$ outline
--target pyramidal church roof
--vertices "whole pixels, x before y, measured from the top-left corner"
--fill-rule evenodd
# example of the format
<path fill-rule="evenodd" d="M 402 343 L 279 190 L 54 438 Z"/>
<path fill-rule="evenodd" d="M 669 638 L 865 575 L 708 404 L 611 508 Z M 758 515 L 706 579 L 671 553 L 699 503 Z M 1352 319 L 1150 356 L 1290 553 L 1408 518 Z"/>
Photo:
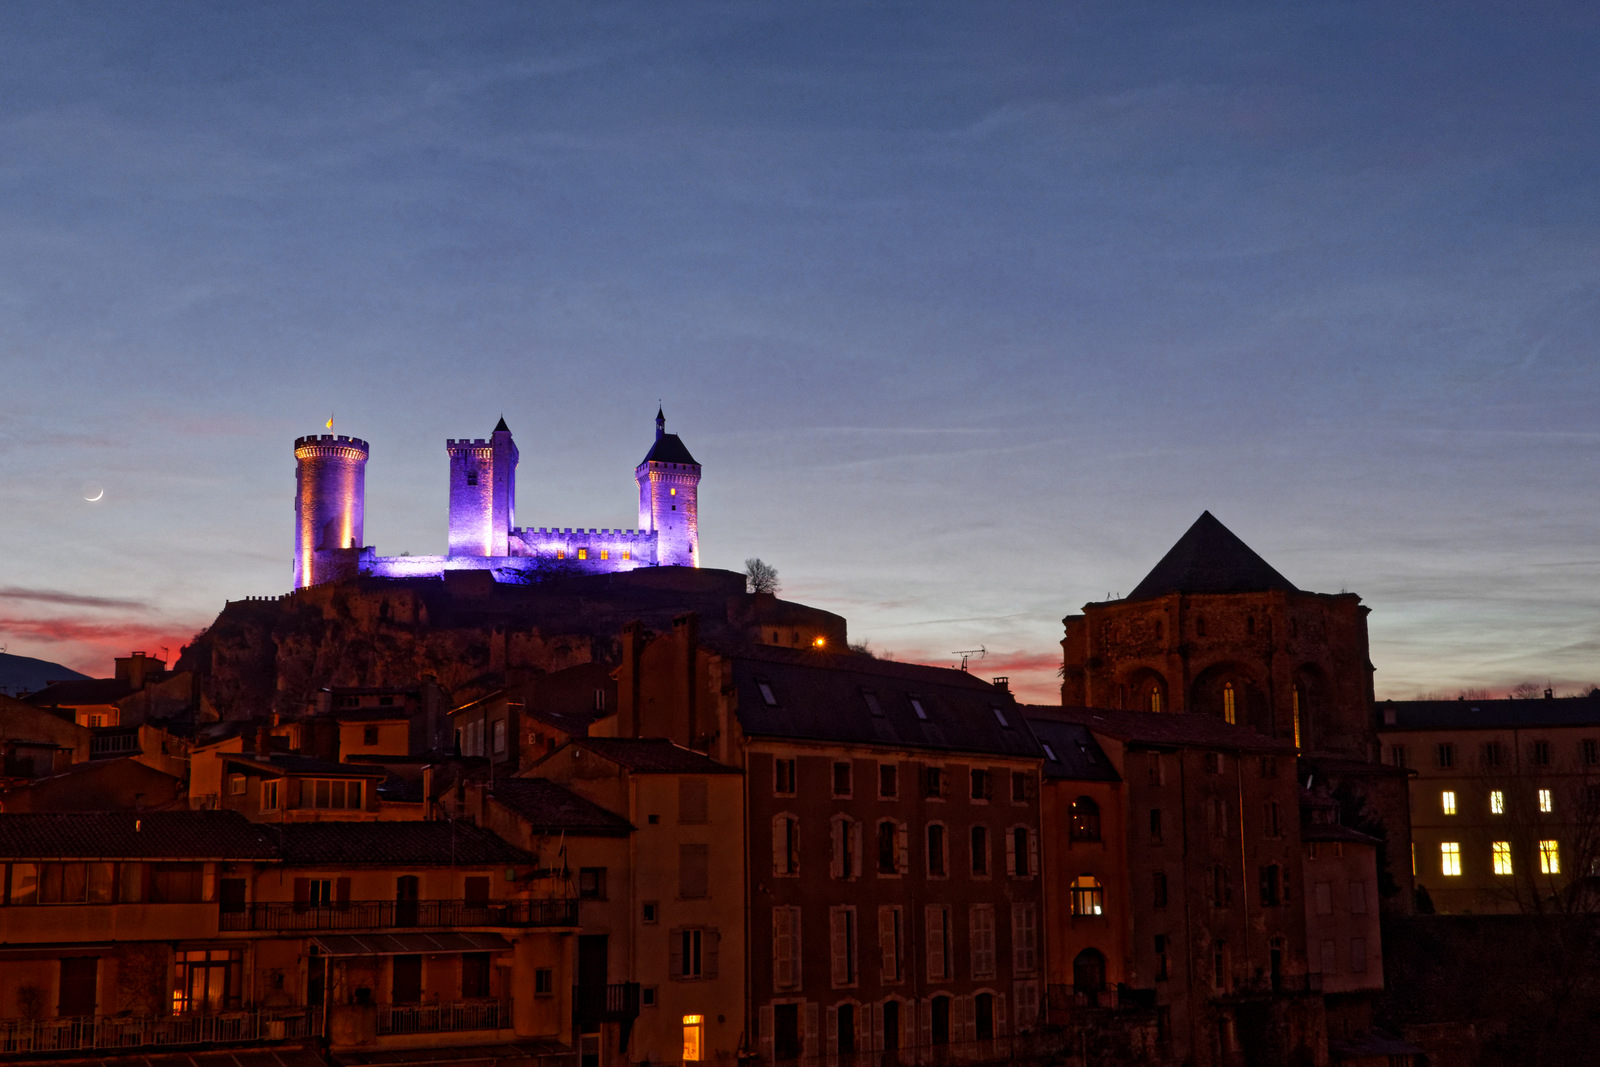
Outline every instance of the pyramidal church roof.
<path fill-rule="evenodd" d="M 1296 587 L 1206 510 L 1126 598 L 1131 601 L 1173 594 L 1206 594 L 1273 591 L 1296 591 Z"/>

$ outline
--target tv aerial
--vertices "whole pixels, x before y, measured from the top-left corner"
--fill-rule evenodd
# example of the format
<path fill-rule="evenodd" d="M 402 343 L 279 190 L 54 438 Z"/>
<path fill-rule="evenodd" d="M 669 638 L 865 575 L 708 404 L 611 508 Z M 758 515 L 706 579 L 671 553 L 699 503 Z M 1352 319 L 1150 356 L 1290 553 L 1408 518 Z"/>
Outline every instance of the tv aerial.
<path fill-rule="evenodd" d="M 959 669 L 963 671 L 967 671 L 969 658 L 974 657 L 981 659 L 986 655 L 986 648 L 980 646 L 980 648 L 971 650 L 962 650 L 951 653 L 961 657 Z"/>

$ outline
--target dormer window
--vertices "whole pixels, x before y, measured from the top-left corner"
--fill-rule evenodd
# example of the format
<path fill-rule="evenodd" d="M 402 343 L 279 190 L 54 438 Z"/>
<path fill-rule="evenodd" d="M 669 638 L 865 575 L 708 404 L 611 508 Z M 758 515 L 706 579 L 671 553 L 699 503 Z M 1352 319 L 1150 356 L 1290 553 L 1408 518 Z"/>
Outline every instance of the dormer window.
<path fill-rule="evenodd" d="M 765 704 L 770 707 L 775 707 L 779 705 L 774 692 L 769 683 L 762 681 L 758 681 L 757 684 L 759 691 Z"/>
<path fill-rule="evenodd" d="M 929 717 L 920 698 L 914 696 L 910 698 L 910 704 L 917 718 L 922 721 L 927 721 Z"/>

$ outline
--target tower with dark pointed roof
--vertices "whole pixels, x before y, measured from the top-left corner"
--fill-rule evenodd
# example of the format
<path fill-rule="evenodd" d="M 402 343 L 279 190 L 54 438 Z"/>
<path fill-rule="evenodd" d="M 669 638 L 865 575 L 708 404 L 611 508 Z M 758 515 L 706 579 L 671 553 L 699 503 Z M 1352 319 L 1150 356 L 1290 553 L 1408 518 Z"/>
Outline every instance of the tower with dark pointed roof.
<path fill-rule="evenodd" d="M 666 434 L 664 411 L 658 408 L 655 439 L 651 448 L 636 469 L 635 474 L 639 492 L 639 528 L 656 534 L 657 565 L 698 567 L 697 489 L 702 469 L 676 434 Z"/>

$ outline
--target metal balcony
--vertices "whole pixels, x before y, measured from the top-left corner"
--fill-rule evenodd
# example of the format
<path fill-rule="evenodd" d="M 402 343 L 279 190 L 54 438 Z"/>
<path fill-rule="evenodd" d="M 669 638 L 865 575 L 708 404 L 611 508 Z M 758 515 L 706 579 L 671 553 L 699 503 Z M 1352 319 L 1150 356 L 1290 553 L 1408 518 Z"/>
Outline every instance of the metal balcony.
<path fill-rule="evenodd" d="M 315 932 L 319 931 L 424 928 L 577 926 L 577 900 L 564 898 L 531 900 L 521 898 L 478 902 L 456 900 L 373 901 L 315 904 L 299 904 L 286 902 L 254 903 L 219 912 L 219 928 L 223 931 Z"/>
<path fill-rule="evenodd" d="M 640 1014 L 640 984 L 633 982 L 600 985 L 577 985 L 573 987 L 573 1006 L 574 1020 L 580 1027 L 607 1022 L 630 1022 Z"/>
<path fill-rule="evenodd" d="M 378 1006 L 378 1033 L 383 1035 L 437 1033 L 505 1028 L 510 1026 L 510 1006 L 506 1001 L 484 999 L 455 1001 L 433 1004 L 390 1004 Z"/>
<path fill-rule="evenodd" d="M 315 1037 L 321 1030 L 321 1013 L 312 1007 L 202 1013 L 65 1017 L 45 1020 L 0 1019 L 0 1057 L 86 1051 L 167 1048 L 204 1044 L 253 1044 Z"/>

